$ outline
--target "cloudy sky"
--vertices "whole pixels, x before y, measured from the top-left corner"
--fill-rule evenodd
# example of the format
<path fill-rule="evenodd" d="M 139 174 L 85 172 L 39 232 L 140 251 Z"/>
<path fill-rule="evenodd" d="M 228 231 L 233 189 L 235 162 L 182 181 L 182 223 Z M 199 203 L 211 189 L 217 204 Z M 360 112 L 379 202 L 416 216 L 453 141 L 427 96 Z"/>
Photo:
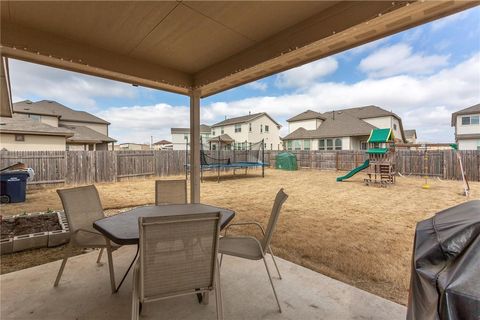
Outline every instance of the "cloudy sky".
<path fill-rule="evenodd" d="M 281 133 L 285 135 L 288 129 L 286 119 L 307 109 L 315 110 L 320 112 L 373 104 L 394 112 L 402 117 L 405 129 L 416 128 L 420 141 L 439 142 L 449 142 L 454 140 L 453 130 L 450 126 L 451 113 L 480 102 L 480 7 L 469 10 L 309 64 L 225 92 L 202 100 L 201 123 L 212 124 L 225 118 L 256 112 L 267 112 L 283 125 Z M 54 100 L 75 109 L 90 112 L 112 123 L 109 135 L 121 142 L 149 142 L 152 135 L 154 140 L 170 139 L 170 128 L 189 126 L 188 97 L 60 70 L 19 61 L 11 60 L 10 65 L 13 101 L 29 99 L 35 101 L 43 99 Z"/>

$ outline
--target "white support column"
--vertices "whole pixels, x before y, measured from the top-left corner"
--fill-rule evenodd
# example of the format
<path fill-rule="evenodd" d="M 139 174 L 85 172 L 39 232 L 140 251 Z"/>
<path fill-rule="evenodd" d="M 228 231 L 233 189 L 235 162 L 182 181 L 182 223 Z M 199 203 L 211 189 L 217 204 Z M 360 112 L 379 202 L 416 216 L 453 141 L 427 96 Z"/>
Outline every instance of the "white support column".
<path fill-rule="evenodd" d="M 200 203 L 200 169 L 201 164 L 200 159 L 200 90 L 195 90 L 190 93 L 190 183 L 191 199 L 191 203 Z"/>

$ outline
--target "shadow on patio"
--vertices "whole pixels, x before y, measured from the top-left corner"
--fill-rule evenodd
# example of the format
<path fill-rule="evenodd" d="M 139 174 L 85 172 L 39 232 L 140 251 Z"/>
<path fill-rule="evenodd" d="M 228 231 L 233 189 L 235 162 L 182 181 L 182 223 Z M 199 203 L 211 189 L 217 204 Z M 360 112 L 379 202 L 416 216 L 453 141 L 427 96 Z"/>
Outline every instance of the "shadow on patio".
<path fill-rule="evenodd" d="M 221 272 L 225 319 L 405 319 L 406 308 L 402 306 L 284 260 L 278 259 L 280 269 L 284 279 L 273 278 L 283 307 L 283 313 L 278 313 L 275 302 L 262 261 L 251 261 L 225 256 Z M 131 319 L 131 272 L 119 292 L 113 296 L 110 291 L 107 262 L 100 266 L 95 263 L 97 251 L 70 258 L 58 289 L 52 286 L 60 264 L 58 261 L 4 275 L 1 279 L 1 319 Z M 209 305 L 199 305 L 194 295 L 145 304 L 141 318 L 170 319 L 215 319 L 215 300 L 211 296 Z M 117 280 L 124 273 L 135 252 L 133 245 L 114 251 L 115 270 Z"/>

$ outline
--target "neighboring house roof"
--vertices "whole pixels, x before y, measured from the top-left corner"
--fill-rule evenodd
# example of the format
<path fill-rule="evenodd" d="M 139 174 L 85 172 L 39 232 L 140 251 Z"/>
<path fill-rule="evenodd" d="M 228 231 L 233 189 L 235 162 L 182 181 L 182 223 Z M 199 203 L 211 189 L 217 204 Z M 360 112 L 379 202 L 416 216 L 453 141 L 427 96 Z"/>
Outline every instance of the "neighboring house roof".
<path fill-rule="evenodd" d="M 80 122 L 96 123 L 101 124 L 110 124 L 110 123 L 87 112 L 83 111 L 77 111 L 67 107 L 55 101 L 47 100 L 43 100 L 35 102 L 24 100 L 26 101 L 17 102 L 13 104 L 13 109 L 14 113 L 33 114 L 51 116 L 55 116 L 60 118 L 60 120 Z"/>
<path fill-rule="evenodd" d="M 480 104 L 477 104 L 472 106 L 458 111 L 454 113 L 452 113 L 451 124 L 452 127 L 456 125 L 456 119 L 458 115 L 464 115 L 476 113 L 480 113 Z"/>
<path fill-rule="evenodd" d="M 155 145 L 159 145 L 172 144 L 172 142 L 165 140 L 161 140 L 152 144 Z"/>
<path fill-rule="evenodd" d="M 277 122 L 265 112 L 260 112 L 262 113 L 249 114 L 249 115 L 237 117 L 226 119 L 217 123 L 212 125 L 211 127 L 213 128 L 215 127 L 231 125 L 236 124 L 249 122 L 254 120 L 263 116 L 266 116 L 280 128 L 282 126 Z"/>
<path fill-rule="evenodd" d="M 462 140 L 475 139 L 479 139 L 480 137 L 480 133 L 478 134 L 457 134 L 456 137 L 457 140 L 462 139 Z"/>
<path fill-rule="evenodd" d="M 325 120 L 326 118 L 320 113 L 315 111 L 309 110 L 306 111 L 301 113 L 297 115 L 286 120 L 288 122 L 300 121 L 305 120 L 318 119 Z"/>
<path fill-rule="evenodd" d="M 66 140 L 68 142 L 79 143 L 103 143 L 116 142 L 117 140 L 111 138 L 96 131 L 85 126 L 60 125 L 60 127 L 66 128 L 73 131 L 74 135 Z"/>
<path fill-rule="evenodd" d="M 212 138 L 207 141 L 210 142 L 228 142 L 226 143 L 234 142 L 235 140 L 231 138 L 228 134 L 222 134 L 222 135 L 215 137 Z"/>
<path fill-rule="evenodd" d="M 404 130 L 404 132 L 406 139 L 408 139 L 417 138 L 417 134 L 415 129 L 412 129 L 408 130 Z"/>
<path fill-rule="evenodd" d="M 369 136 L 372 130 L 376 128 L 376 127 L 364 121 L 352 116 L 347 113 L 339 113 L 335 112 L 335 116 L 333 118 L 333 112 L 322 114 L 326 117 L 325 121 L 315 130 L 307 130 L 303 128 L 298 129 L 283 138 L 285 140 L 308 139 L 317 138 L 326 138 L 352 136 Z"/>
<path fill-rule="evenodd" d="M 61 136 L 70 137 L 75 134 L 70 130 L 65 128 L 60 128 L 51 126 L 38 121 L 36 121 L 26 118 L 15 117 L 15 115 L 11 118 L 0 118 L 0 132 L 3 133 L 24 134 L 41 135 L 46 135 Z"/>
<path fill-rule="evenodd" d="M 311 110 L 306 110 L 307 116 L 302 118 L 302 113 L 286 121 L 291 121 L 296 118 L 302 120 L 312 119 L 318 114 L 322 116 L 325 121 L 318 128 L 324 127 L 328 119 L 332 119 L 334 113 L 335 119 L 344 119 L 341 121 L 348 121 L 348 124 L 343 125 L 352 125 L 357 126 L 352 128 L 338 128 L 336 129 L 330 128 L 329 132 L 348 132 L 349 130 L 352 132 L 365 132 L 366 126 L 362 122 L 367 124 L 373 129 L 374 127 L 362 120 L 365 119 L 389 116 L 393 116 L 399 121 L 400 129 L 402 136 L 402 140 L 406 141 L 404 134 L 403 126 L 401 118 L 394 113 L 373 105 L 365 106 L 338 110 L 327 112 L 321 114 Z M 342 118 L 346 113 L 352 118 Z M 346 136 L 360 135 L 358 134 L 347 134 Z M 371 128 L 366 134 L 366 136 L 370 134 Z M 357 122 L 351 119 L 354 118 L 361 122 Z M 329 134 L 327 137 L 336 137 Z M 305 130 L 308 131 L 319 131 L 318 130 Z M 291 134 L 284 138 L 291 139 L 295 138 L 287 138 Z M 292 121 L 298 121 L 297 119 Z"/>
<path fill-rule="evenodd" d="M 171 133 L 190 133 L 190 128 L 171 128 Z M 207 125 L 203 124 L 201 124 L 200 127 L 200 132 L 203 133 L 210 133 L 211 129 L 211 127 Z"/>

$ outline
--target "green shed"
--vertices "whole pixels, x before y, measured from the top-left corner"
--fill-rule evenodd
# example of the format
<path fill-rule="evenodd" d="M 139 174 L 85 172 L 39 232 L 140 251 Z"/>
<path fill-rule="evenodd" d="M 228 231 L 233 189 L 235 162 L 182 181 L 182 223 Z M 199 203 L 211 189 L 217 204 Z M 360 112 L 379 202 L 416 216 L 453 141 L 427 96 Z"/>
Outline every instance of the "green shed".
<path fill-rule="evenodd" d="M 291 153 L 287 152 L 282 152 L 276 156 L 276 161 L 275 168 L 278 169 L 290 171 L 294 171 L 298 169 L 297 164 L 297 160 L 295 155 Z"/>

